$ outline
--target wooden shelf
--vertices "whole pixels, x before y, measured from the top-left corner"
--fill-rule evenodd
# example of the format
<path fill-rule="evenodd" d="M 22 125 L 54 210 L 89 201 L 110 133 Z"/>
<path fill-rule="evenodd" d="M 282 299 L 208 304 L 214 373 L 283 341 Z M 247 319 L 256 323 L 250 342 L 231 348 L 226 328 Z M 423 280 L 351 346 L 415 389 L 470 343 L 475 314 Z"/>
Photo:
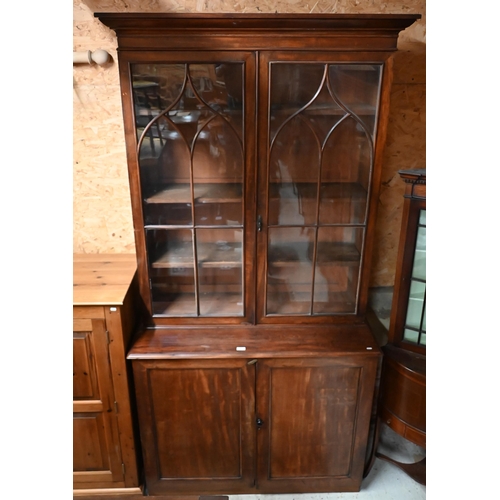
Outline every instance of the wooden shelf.
<path fill-rule="evenodd" d="M 324 266 L 333 266 L 341 264 L 348 264 L 350 263 L 359 264 L 360 260 L 360 252 L 354 244 L 339 242 L 319 242 L 317 252 L 317 264 Z M 303 264 L 310 264 L 312 260 L 312 255 L 313 245 L 306 243 L 294 243 L 293 246 L 274 247 L 269 250 L 268 262 L 270 266 L 277 267 L 284 267 L 295 266 Z M 299 260 L 297 256 L 307 256 L 308 261 Z"/>
<path fill-rule="evenodd" d="M 282 315 L 310 315 L 311 296 L 310 293 L 294 293 L 292 298 L 283 299 L 283 294 L 269 294 L 267 302 L 267 310 L 269 315 L 277 316 Z M 332 314 L 354 313 L 355 307 L 355 303 L 351 293 L 345 292 L 339 293 L 331 294 L 333 298 L 325 302 L 321 302 L 315 301 L 313 305 L 313 316 L 327 314 Z"/>
<path fill-rule="evenodd" d="M 221 316 L 243 316 L 242 294 L 218 293 L 200 294 L 200 315 L 216 317 Z M 196 305 L 194 293 L 190 294 L 172 295 L 169 300 L 161 301 L 157 301 L 153 303 L 153 312 L 155 316 L 171 316 L 192 317 L 196 316 Z"/>
<path fill-rule="evenodd" d="M 300 114 L 300 116 L 307 115 L 343 116 L 347 114 L 344 110 L 339 107 L 337 108 L 333 107 L 331 103 L 327 105 L 312 105 L 303 110 Z M 358 116 L 369 115 L 367 116 L 376 115 L 376 109 L 374 106 L 359 104 L 350 106 L 350 111 Z M 301 107 L 276 104 L 272 106 L 271 111 L 270 110 L 271 115 L 281 114 L 286 112 L 286 116 L 290 116 L 300 110 Z"/>
<path fill-rule="evenodd" d="M 227 243 L 223 245 L 215 243 L 202 243 L 198 245 L 197 254 L 199 265 L 204 268 L 233 268 L 242 266 L 242 247 L 240 243 Z M 152 268 L 193 268 L 194 264 L 192 242 L 185 242 L 170 249 L 152 263 Z"/>
<path fill-rule="evenodd" d="M 315 200 L 317 197 L 317 182 L 280 183 L 275 179 L 271 179 L 271 183 L 269 189 L 269 196 L 271 200 L 276 199 L 282 199 L 298 197 L 305 199 L 311 199 Z M 367 191 L 359 183 L 327 182 L 322 182 L 320 194 L 321 198 L 334 199 L 351 199 L 358 200 L 367 198 Z M 284 188 L 281 193 L 280 188 Z"/>
<path fill-rule="evenodd" d="M 195 184 L 194 189 L 194 193 L 195 203 L 201 204 L 206 203 L 242 203 L 242 184 L 236 183 L 227 183 L 211 184 Z M 160 191 L 149 197 L 145 201 L 150 204 L 178 204 L 191 203 L 191 188 L 190 184 L 173 184 L 166 187 Z"/>

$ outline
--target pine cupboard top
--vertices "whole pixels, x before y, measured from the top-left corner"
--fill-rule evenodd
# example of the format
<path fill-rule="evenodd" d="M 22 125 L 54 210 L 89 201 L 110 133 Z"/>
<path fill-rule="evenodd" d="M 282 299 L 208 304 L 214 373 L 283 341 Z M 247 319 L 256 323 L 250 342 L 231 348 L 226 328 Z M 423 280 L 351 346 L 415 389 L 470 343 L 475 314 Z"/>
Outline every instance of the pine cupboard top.
<path fill-rule="evenodd" d="M 73 306 L 122 305 L 136 272 L 137 264 L 135 254 L 73 254 Z"/>

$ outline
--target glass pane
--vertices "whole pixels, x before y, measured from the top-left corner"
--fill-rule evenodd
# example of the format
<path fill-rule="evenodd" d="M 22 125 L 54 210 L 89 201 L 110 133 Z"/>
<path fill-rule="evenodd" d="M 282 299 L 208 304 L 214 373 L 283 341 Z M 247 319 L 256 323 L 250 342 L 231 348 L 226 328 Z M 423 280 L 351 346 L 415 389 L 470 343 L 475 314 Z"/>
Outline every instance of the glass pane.
<path fill-rule="evenodd" d="M 270 62 L 269 165 L 269 217 L 267 314 L 305 314 L 356 313 L 360 264 L 366 222 L 367 200 L 371 180 L 375 131 L 377 121 L 382 64 L 333 64 L 313 62 L 288 63 Z M 290 226 L 280 230 L 275 226 Z M 312 293 L 314 300 L 309 304 Z"/>
<path fill-rule="evenodd" d="M 408 302 L 407 314 L 406 321 L 406 326 L 419 330 L 422 317 L 424 304 L 425 294 L 425 283 L 418 282 L 412 281 L 410 288 L 410 294 Z"/>
<path fill-rule="evenodd" d="M 192 230 L 186 229 L 167 230 L 163 229 L 151 229 L 146 231 L 147 247 L 149 259 L 149 269 L 151 281 L 152 307 L 154 315 L 173 316 L 191 316 L 196 315 L 196 305 Z"/>
<path fill-rule="evenodd" d="M 326 77 L 324 64 L 295 64 L 271 63 L 270 138 L 270 166 L 269 221 L 270 225 L 294 225 L 315 224 L 317 220 L 318 186 L 320 171 L 322 141 L 331 127 L 338 121 L 339 117 L 323 111 L 336 106 L 329 95 L 325 83 Z M 337 106 L 337 115 L 342 111 Z"/>
<path fill-rule="evenodd" d="M 407 341 L 415 343 L 418 343 L 418 331 L 407 329 L 405 329 L 404 332 L 404 339 Z"/>
<path fill-rule="evenodd" d="M 425 281 L 426 277 L 426 227 L 419 227 L 418 230 L 416 244 L 412 274 L 412 277 Z"/>
<path fill-rule="evenodd" d="M 354 313 L 356 308 L 356 302 L 363 237 L 364 232 L 362 228 L 342 227 L 319 227 L 318 232 L 318 238 L 315 262 L 314 299 L 313 312 L 319 314 L 332 313 Z"/>
<path fill-rule="evenodd" d="M 153 314 L 165 316 L 243 316 L 243 182 L 244 176 L 243 97 L 243 63 L 180 64 L 136 64 L 132 65 L 133 91 L 144 218 L 146 228 L 152 295 Z"/>
<path fill-rule="evenodd" d="M 325 65 L 316 63 L 288 63 L 272 62 L 270 68 L 271 75 L 270 102 L 271 113 L 270 118 L 270 125 L 271 129 L 270 140 L 275 140 L 277 132 L 282 128 L 285 123 L 293 117 L 297 112 L 305 107 L 312 105 L 324 85 L 325 77 Z"/>
<path fill-rule="evenodd" d="M 360 184 L 347 182 L 336 182 L 326 183 L 321 184 L 320 199 L 320 205 L 319 220 L 320 224 L 363 224 L 366 218 L 367 192 Z"/>
<path fill-rule="evenodd" d="M 417 343 L 421 345 L 426 345 L 426 284 L 426 230 L 425 226 L 426 220 L 426 210 L 421 210 L 419 216 L 419 224 L 416 241 L 411 285 L 410 287 L 404 335 L 404 340 Z"/>
<path fill-rule="evenodd" d="M 424 305 L 423 319 L 422 324 L 422 330 L 425 331 L 426 331 L 426 306 Z"/>
<path fill-rule="evenodd" d="M 215 117 L 204 125 L 197 137 L 193 153 L 193 177 L 195 185 L 195 223 L 199 225 L 241 225 L 243 220 L 242 184 L 243 180 L 243 151 L 241 142 L 234 129 L 226 121 L 219 117 Z"/>
<path fill-rule="evenodd" d="M 199 291 L 200 315 L 205 316 L 243 316 L 243 268 L 242 264 L 243 238 L 243 231 L 231 229 L 198 229 L 196 233 Z"/>
<path fill-rule="evenodd" d="M 141 184 L 144 202 L 145 225 L 191 225 L 193 221 L 192 204 L 195 200 L 195 223 L 205 225 L 242 223 L 243 148 L 243 63 L 209 64 L 136 64 L 132 66 L 135 114 L 139 153 Z"/>
<path fill-rule="evenodd" d="M 426 226 L 426 211 L 425 209 L 420 211 L 419 224 L 425 226 Z"/>
<path fill-rule="evenodd" d="M 364 224 L 366 215 L 367 195 L 371 173 L 372 157 L 372 146 L 365 132 L 353 118 L 349 117 L 336 127 L 328 138 L 323 151 L 321 176 L 322 184 L 320 212 L 320 224 Z"/>
<path fill-rule="evenodd" d="M 267 291 L 267 314 L 310 314 L 311 309 L 313 256 L 315 230 L 311 228 L 269 228 Z"/>
<path fill-rule="evenodd" d="M 369 135 L 373 137 L 375 133 L 375 128 L 378 106 L 380 87 L 381 72 L 382 66 L 379 64 L 333 64 L 329 66 L 329 79 L 332 92 L 338 102 L 347 110 L 354 115 Z"/>

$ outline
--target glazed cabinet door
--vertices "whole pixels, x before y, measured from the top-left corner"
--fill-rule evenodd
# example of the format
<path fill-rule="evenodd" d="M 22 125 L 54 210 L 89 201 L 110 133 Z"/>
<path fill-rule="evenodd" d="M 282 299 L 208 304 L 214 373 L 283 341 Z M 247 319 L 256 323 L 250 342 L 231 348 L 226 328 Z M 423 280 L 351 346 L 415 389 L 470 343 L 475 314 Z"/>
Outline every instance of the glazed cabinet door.
<path fill-rule="evenodd" d="M 372 187 L 384 65 L 382 61 L 372 60 L 370 55 L 360 55 L 357 61 L 344 54 L 262 52 L 260 56 L 259 149 L 259 236 L 258 241 L 259 275 L 258 311 L 263 322 L 281 322 L 284 316 L 307 316 L 309 322 L 320 322 L 333 315 L 356 315 L 358 311 L 369 216 L 370 194 Z"/>
<path fill-rule="evenodd" d="M 257 415 L 260 424 L 257 431 L 258 453 L 257 487 L 261 493 L 293 493 L 347 491 L 359 491 L 362 478 L 374 387 L 377 360 L 353 356 L 344 356 L 330 359 L 290 359 L 260 360 L 257 364 Z"/>
<path fill-rule="evenodd" d="M 172 361 L 168 360 L 146 361 L 133 361 L 147 491 L 151 496 L 169 493 L 243 493 L 254 485 L 255 431 L 253 417 L 255 413 L 254 389 L 256 369 L 245 360 L 212 360 Z"/>
<path fill-rule="evenodd" d="M 141 292 L 154 320 L 159 323 L 165 318 L 182 322 L 218 323 L 222 321 L 239 323 L 253 315 L 252 244 L 254 237 L 254 207 L 252 194 L 255 189 L 251 166 L 254 162 L 255 54 L 246 52 L 160 52 L 145 54 L 130 52 L 121 55 L 122 88 L 130 87 L 131 95 L 123 98 L 125 118 L 136 139 L 135 144 L 127 143 L 140 275 Z"/>
<path fill-rule="evenodd" d="M 115 444 L 119 442 L 118 426 L 115 414 L 113 388 L 109 364 L 105 319 L 75 317 L 74 320 L 73 345 L 73 452 L 74 488 L 103 488 L 124 486 L 124 475 L 121 458 L 120 447 Z M 103 316 L 103 308 L 91 308 Z"/>

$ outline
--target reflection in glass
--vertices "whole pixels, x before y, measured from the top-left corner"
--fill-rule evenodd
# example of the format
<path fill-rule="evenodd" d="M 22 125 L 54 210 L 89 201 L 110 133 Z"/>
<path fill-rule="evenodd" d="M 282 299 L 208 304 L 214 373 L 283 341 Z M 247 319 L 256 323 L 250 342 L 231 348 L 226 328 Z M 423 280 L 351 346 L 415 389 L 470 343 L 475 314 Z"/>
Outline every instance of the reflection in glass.
<path fill-rule="evenodd" d="M 371 180 L 382 68 L 381 64 L 364 64 L 292 63 L 270 62 L 269 162 L 268 239 L 267 314 L 320 314 L 355 313 L 359 283 L 359 274 L 366 222 L 369 192 Z M 285 233 L 287 237 L 286 248 L 289 254 L 284 261 L 276 257 L 283 246 L 280 240 Z M 286 261 L 287 276 L 278 271 L 285 268 Z M 308 252 L 302 250 L 307 244 Z"/>
<path fill-rule="evenodd" d="M 268 249 L 268 281 L 267 314 L 310 314 L 312 291 L 312 275 L 314 236 L 314 230 L 310 228 L 273 228 L 269 230 Z"/>
<path fill-rule="evenodd" d="M 426 274 L 426 230 L 425 226 L 420 225 L 418 229 L 413 268 L 412 277 L 423 280 L 425 280 Z"/>
<path fill-rule="evenodd" d="M 426 210 L 420 210 L 419 222 L 415 247 L 410 289 L 406 317 L 404 335 L 403 340 L 426 346 Z"/>
<path fill-rule="evenodd" d="M 242 263 L 243 231 L 230 229 L 197 229 L 197 251 L 198 273 L 200 296 L 200 316 L 241 316 L 243 312 L 243 274 Z"/>
<path fill-rule="evenodd" d="M 171 230 L 161 229 L 147 230 L 147 248 L 149 259 L 149 270 L 151 281 L 151 288 L 153 300 L 153 313 L 159 315 L 180 315 L 191 316 L 196 314 L 195 280 L 193 264 L 194 260 L 192 231 L 188 229 L 175 229 Z"/>
<path fill-rule="evenodd" d="M 314 305 L 313 312 L 318 314 L 331 312 L 340 313 L 353 313 L 355 309 L 355 301 L 358 287 L 362 245 L 364 232 L 362 228 L 346 227 L 318 227 L 318 238 L 314 260 L 315 264 L 314 287 Z"/>
<path fill-rule="evenodd" d="M 243 315 L 242 286 L 243 254 L 242 250 L 243 216 L 244 140 L 243 132 L 243 63 L 160 64 L 132 64 L 134 109 L 144 218 L 147 235 L 153 314 L 167 316 L 190 316 Z M 233 251 L 230 262 L 224 262 L 221 250 L 221 241 L 226 241 Z M 223 299 L 229 294 L 236 298 L 227 301 Z M 220 304 L 230 305 L 224 309 Z"/>

